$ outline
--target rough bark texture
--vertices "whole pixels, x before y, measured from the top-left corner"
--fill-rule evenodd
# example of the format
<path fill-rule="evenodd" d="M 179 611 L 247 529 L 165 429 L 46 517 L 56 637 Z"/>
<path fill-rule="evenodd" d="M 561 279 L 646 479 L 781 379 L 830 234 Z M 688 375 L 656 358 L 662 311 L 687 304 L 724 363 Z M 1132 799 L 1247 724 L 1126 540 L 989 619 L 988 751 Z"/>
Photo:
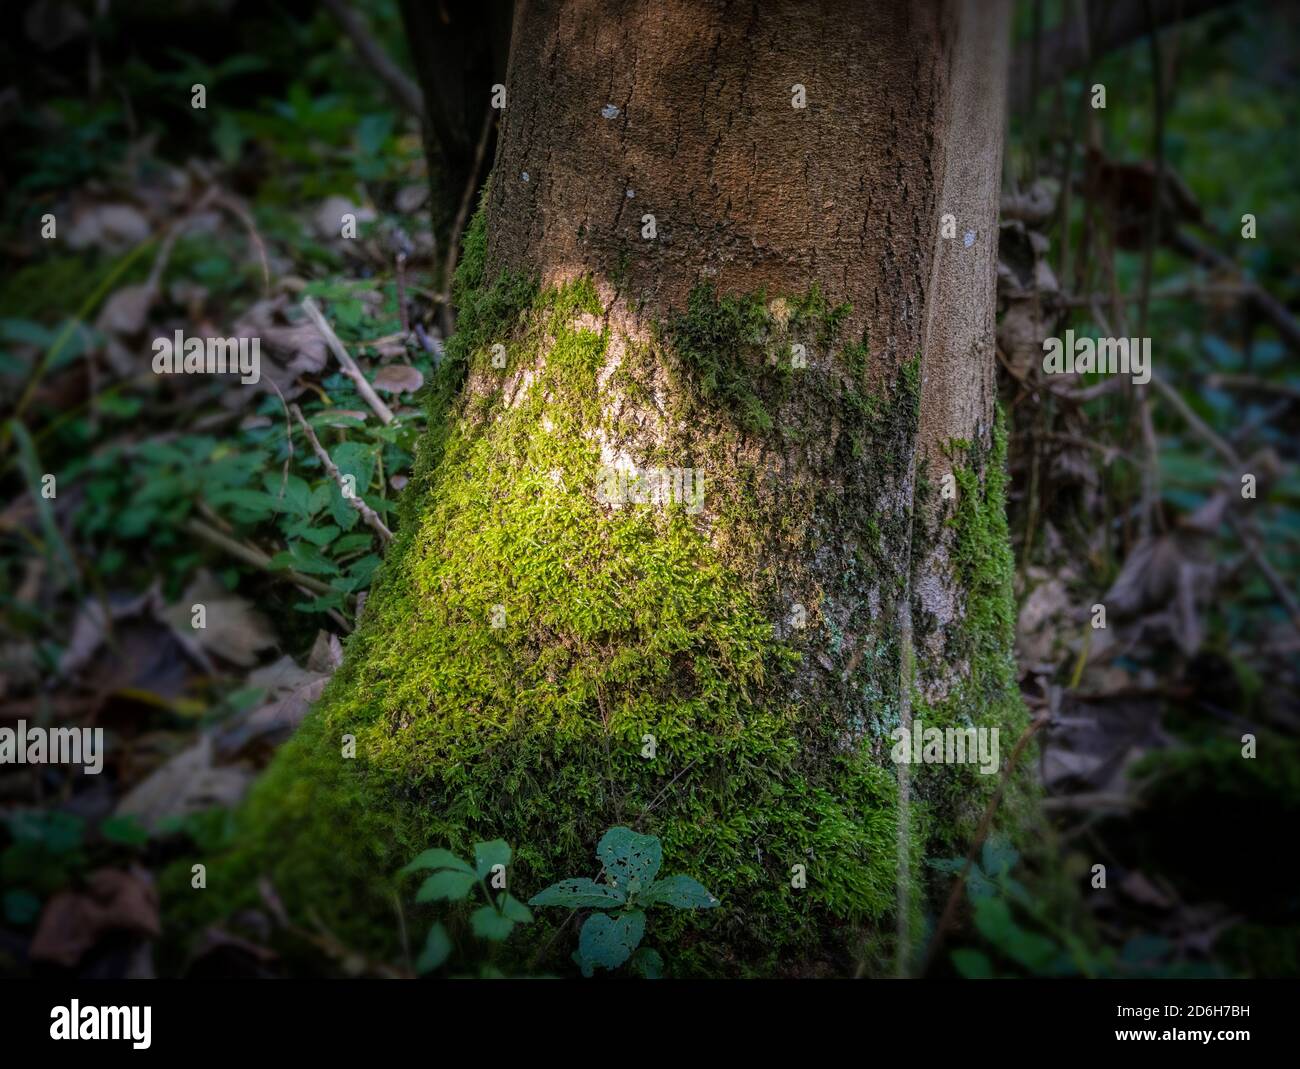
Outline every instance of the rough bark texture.
<path fill-rule="evenodd" d="M 510 879 L 520 898 L 563 876 L 591 875 L 594 844 L 606 828 L 622 823 L 662 837 L 667 870 L 696 875 L 724 904 L 703 917 L 653 916 L 653 935 L 678 973 L 871 971 L 910 957 L 920 855 L 962 841 L 993 782 L 967 767 L 894 768 L 889 732 L 922 711 L 927 722 L 1015 729 L 1022 719 L 1010 663 L 1012 602 L 992 380 L 995 228 L 1007 22 L 1005 4 L 931 1 L 891 5 L 670 2 L 632 7 L 604 0 L 518 5 L 495 174 L 468 238 L 456 285 L 461 318 L 395 541 L 338 678 L 253 797 L 244 859 L 271 864 L 287 897 L 319 883 L 322 869 L 373 902 L 374 880 L 425 847 L 504 837 L 517 849 Z M 703 501 L 609 502 L 609 475 L 660 467 L 703 473 Z M 517 940 L 517 961 L 565 962 L 545 918 Z M 338 760 L 341 734 L 357 736 L 357 761 Z M 369 910 L 351 902 L 331 916 L 346 925 Z M 960 492 L 947 500 L 938 486 L 950 471 Z M 792 866 L 806 867 L 807 887 L 791 887 Z M 943 237 L 941 216 L 957 219 L 956 238 Z"/>

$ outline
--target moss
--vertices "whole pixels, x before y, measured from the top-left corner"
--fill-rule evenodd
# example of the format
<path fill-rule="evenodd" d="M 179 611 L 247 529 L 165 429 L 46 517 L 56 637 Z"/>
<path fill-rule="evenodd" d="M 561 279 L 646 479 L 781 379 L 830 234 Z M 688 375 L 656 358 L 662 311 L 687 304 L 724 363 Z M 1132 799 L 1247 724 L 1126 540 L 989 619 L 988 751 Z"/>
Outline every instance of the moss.
<path fill-rule="evenodd" d="M 1006 426 L 1000 410 L 988 446 L 957 440 L 948 443 L 957 490 L 955 507 L 941 514 L 941 524 L 950 531 L 951 565 L 962 603 L 959 618 L 948 625 L 942 641 L 943 656 L 919 667 L 918 684 L 942 675 L 951 686 L 942 701 L 927 702 L 919 689 L 913 697 L 914 717 L 936 727 L 959 726 L 998 730 L 1000 760 L 1004 765 L 1029 718 L 1020 695 L 1014 653 L 1016 606 L 1013 587 L 1014 564 L 1006 515 Z M 935 830 L 934 851 L 941 854 L 963 852 L 1001 776 L 980 774 L 974 766 L 922 770 L 921 791 L 931 809 Z M 1003 828 L 1023 830 L 1030 822 L 1025 819 L 1031 793 L 1032 751 L 1021 756 L 1018 773 L 998 813 Z M 918 479 L 931 502 L 934 492 L 924 472 Z M 918 611 L 916 615 L 923 628 L 935 626 Z M 931 530 L 920 537 L 931 540 L 937 535 Z"/>
<path fill-rule="evenodd" d="M 502 382 L 531 371 L 537 379 L 510 407 L 494 396 L 491 420 L 478 419 L 471 389 L 437 442 L 438 462 L 421 457 L 419 508 L 409 508 L 343 666 L 316 709 L 256 788 L 243 816 L 242 859 L 266 868 L 291 909 L 313 905 L 329 927 L 372 945 L 390 913 L 381 879 L 352 881 L 353 874 L 383 876 L 432 842 L 466 852 L 475 839 L 505 836 L 517 848 L 512 877 L 522 896 L 560 877 L 590 872 L 592 846 L 607 827 L 625 822 L 662 837 L 667 868 L 696 875 L 729 907 L 711 916 L 658 918 L 657 937 L 682 939 L 672 956 L 680 972 L 772 971 L 789 954 L 819 954 L 824 933 L 884 916 L 893 900 L 893 776 L 860 752 L 810 762 L 798 738 L 816 718 L 790 698 L 782 682 L 797 662 L 742 577 L 724 563 L 682 508 L 605 510 L 593 497 L 601 458 L 593 434 L 607 424 L 596 379 L 606 360 L 607 335 L 577 323 L 601 310 L 589 280 L 541 294 L 521 308 L 523 285 L 506 278 L 466 302 L 455 360 L 486 373 L 488 339 L 502 339 L 511 357 Z M 790 866 L 808 866 L 808 890 L 790 888 Z M 356 762 L 339 757 L 344 733 L 357 737 Z M 640 756 L 646 734 L 656 738 L 655 759 Z"/>
<path fill-rule="evenodd" d="M 815 290 L 801 298 L 729 297 L 701 288 L 649 341 L 621 338 L 614 387 L 622 398 L 655 397 L 668 373 L 667 437 L 645 462 L 703 466 L 710 476 L 708 516 L 689 515 L 680 505 L 605 507 L 596 498 L 602 443 L 635 432 L 602 383 L 612 343 L 590 278 L 541 292 L 531 280 L 507 276 L 487 281 L 484 223 L 474 220 L 456 281 L 461 326 L 429 398 L 431 425 L 402 505 L 401 524 L 341 668 L 318 705 L 257 786 L 241 816 L 240 846 L 218 877 L 247 900 L 255 872 L 268 872 L 292 913 L 313 909 L 331 930 L 378 954 L 394 949 L 389 874 L 430 844 L 467 852 L 475 840 L 503 837 L 515 847 L 511 887 L 520 899 L 561 877 L 591 875 L 593 846 L 608 826 L 626 824 L 662 838 L 666 870 L 692 874 L 723 900 L 720 911 L 655 916 L 647 942 L 663 947 L 676 974 L 851 971 L 854 953 L 879 960 L 896 877 L 896 775 L 882 757 L 882 735 L 895 720 L 901 652 L 893 629 L 909 526 L 901 492 L 918 420 L 919 362 L 907 366 L 884 396 L 864 393 L 865 341 L 840 343 L 847 308 L 831 309 Z M 505 952 L 517 968 L 566 970 L 571 938 L 550 940 L 560 916 L 540 916 Z M 762 450 L 802 442 L 832 443 L 776 480 Z M 970 537 L 994 539 L 1000 484 L 986 474 L 988 492 Z M 992 649 L 1005 635 L 977 613 L 992 675 L 972 678 L 977 690 L 1003 680 Z M 972 582 L 1001 596 L 1004 575 L 971 558 Z M 806 338 L 811 363 L 794 391 L 789 345 Z M 809 607 L 809 628 L 796 634 L 784 623 L 795 596 Z M 792 865 L 807 866 L 807 889 L 791 888 Z M 356 760 L 339 755 L 344 734 L 356 736 Z M 834 655 L 831 671 L 808 655 L 815 648 Z M 492 346 L 505 346 L 506 368 L 492 367 Z M 642 757 L 645 735 L 655 737 L 654 759 Z"/>

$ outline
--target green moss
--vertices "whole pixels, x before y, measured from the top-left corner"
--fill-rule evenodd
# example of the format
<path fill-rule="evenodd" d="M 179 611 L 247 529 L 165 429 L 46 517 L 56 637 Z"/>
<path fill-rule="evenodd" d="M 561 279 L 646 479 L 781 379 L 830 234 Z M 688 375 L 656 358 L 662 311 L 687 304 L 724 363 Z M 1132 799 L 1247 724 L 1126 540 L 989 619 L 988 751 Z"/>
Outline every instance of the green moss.
<path fill-rule="evenodd" d="M 930 703 L 918 691 L 914 697 L 914 718 L 936 727 L 979 727 L 999 730 L 999 757 L 1004 765 L 1014 744 L 1028 723 L 1028 714 L 1020 695 L 1014 653 L 1016 606 L 1013 588 L 1014 564 L 1006 515 L 1006 428 L 999 410 L 989 447 L 955 439 L 949 445 L 957 491 L 956 504 L 940 521 L 951 533 L 951 563 L 962 602 L 959 618 L 948 625 L 942 641 L 943 656 L 921 667 L 922 678 L 957 678 L 942 701 Z M 974 766 L 923 769 L 920 788 L 933 812 L 934 850 L 941 854 L 963 851 L 1001 776 L 980 774 Z M 999 823 L 1007 829 L 1024 829 L 1030 796 L 1032 751 L 1022 755 L 1017 774 L 999 813 Z M 934 493 L 924 475 L 919 478 L 928 497 Z M 934 625 L 920 618 L 921 629 Z M 921 536 L 934 539 L 932 531 Z"/>
<path fill-rule="evenodd" d="M 721 910 L 655 917 L 651 936 L 679 975 L 851 971 L 855 953 L 879 959 L 895 898 L 897 781 L 880 744 L 896 719 L 901 653 L 894 630 L 909 528 L 901 495 L 918 421 L 919 362 L 911 362 L 882 397 L 864 393 L 865 341 L 839 343 L 848 308 L 830 309 L 817 292 L 780 303 L 701 290 L 649 341 L 621 338 L 614 388 L 622 398 L 655 397 L 657 373 L 668 372 L 667 439 L 644 462 L 703 467 L 709 476 L 709 515 L 689 516 L 680 505 L 604 507 L 596 498 L 602 443 L 630 432 L 602 380 L 612 343 L 590 278 L 543 292 L 528 278 L 485 279 L 486 233 L 476 217 L 456 281 L 460 324 L 430 398 L 430 427 L 402 504 L 401 523 L 341 668 L 319 704 L 256 787 L 240 818 L 239 848 L 214 877 L 233 898 L 252 898 L 255 873 L 266 872 L 295 916 L 312 909 L 331 931 L 377 954 L 396 946 L 389 874 L 430 844 L 467 852 L 475 840 L 503 837 L 516 848 L 509 879 L 520 899 L 562 877 L 592 874 L 592 848 L 606 828 L 621 823 L 662 838 L 666 870 L 692 874 L 723 900 Z M 516 968 L 567 970 L 571 939 L 550 940 L 557 917 L 539 917 L 505 952 Z M 971 622 L 989 633 L 970 639 L 988 666 L 971 677 L 972 696 L 1003 684 L 1004 610 L 977 610 Z M 765 443 L 833 442 L 808 469 L 774 480 L 758 456 Z M 988 474 L 969 538 L 996 540 L 1002 477 Z M 973 554 L 967 563 L 976 590 L 1009 596 L 1005 572 Z M 801 338 L 816 354 L 794 390 L 789 345 Z M 783 622 L 796 595 L 808 603 L 809 629 L 795 634 Z M 831 671 L 806 654 L 813 645 L 835 656 Z M 807 866 L 807 889 L 791 888 L 792 865 Z M 913 816 L 917 851 L 927 831 L 924 813 Z M 356 759 L 341 757 L 343 735 L 356 736 Z M 506 368 L 492 367 L 492 346 L 505 346 Z M 653 760 L 642 756 L 647 734 L 656 740 Z"/>
<path fill-rule="evenodd" d="M 601 310 L 590 280 L 539 294 L 525 307 L 526 284 L 506 278 L 465 298 L 453 360 L 471 370 L 470 389 L 418 465 L 420 483 L 341 669 L 303 729 L 288 743 L 245 807 L 240 856 L 228 879 L 248 879 L 248 862 L 267 870 L 291 909 L 315 908 L 330 928 L 372 945 L 391 914 L 382 878 L 430 843 L 467 851 L 473 840 L 503 836 L 516 847 L 512 878 L 521 897 L 560 877 L 590 873 L 592 845 L 609 825 L 630 824 L 663 839 L 666 866 L 699 877 L 727 907 L 713 915 L 662 919 L 655 935 L 679 941 L 670 954 L 678 972 L 774 971 L 785 957 L 827 955 L 826 934 L 883 917 L 893 900 L 894 777 L 862 751 L 812 756 L 801 740 L 819 729 L 817 712 L 791 699 L 785 683 L 799 658 L 780 640 L 748 581 L 720 556 L 681 507 L 604 509 L 594 497 L 601 459 L 594 433 L 609 426 L 596 379 L 606 360 L 608 337 L 586 326 Z M 487 345 L 506 344 L 509 367 L 492 378 Z M 499 397 L 507 382 L 529 372 L 536 378 L 507 405 Z M 809 868 L 808 889 L 790 888 L 790 868 L 800 862 Z M 470 251 L 459 283 L 471 285 L 482 261 Z M 344 734 L 357 737 L 356 761 L 339 756 Z M 640 753 L 647 734 L 657 741 L 653 761 Z M 488 383 L 488 399 L 474 399 L 475 383 Z"/>

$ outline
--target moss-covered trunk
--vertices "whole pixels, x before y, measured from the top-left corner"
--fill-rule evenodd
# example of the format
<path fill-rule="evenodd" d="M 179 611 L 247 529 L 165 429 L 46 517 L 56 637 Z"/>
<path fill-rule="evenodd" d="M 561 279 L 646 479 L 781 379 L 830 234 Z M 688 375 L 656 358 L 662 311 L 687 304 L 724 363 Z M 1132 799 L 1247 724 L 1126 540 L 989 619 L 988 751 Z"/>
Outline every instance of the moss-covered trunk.
<path fill-rule="evenodd" d="M 388 942 L 395 928 L 382 882 L 420 849 L 502 837 L 516 848 L 509 881 L 521 899 L 562 876 L 594 876 L 593 848 L 604 830 L 621 823 L 662 838 L 666 869 L 697 876 L 723 907 L 685 920 L 657 917 L 653 936 L 678 974 L 881 970 L 922 904 L 919 858 L 938 842 L 963 842 L 995 779 L 969 765 L 896 765 L 890 731 L 913 722 L 1017 729 L 1021 716 L 1010 658 L 1012 603 L 992 381 L 992 317 L 1006 19 L 1002 4 L 921 2 L 864 8 L 772 2 L 744 10 L 685 0 L 629 8 L 608 0 L 519 4 L 496 167 L 456 280 L 461 320 L 395 541 L 335 683 L 261 784 L 244 819 L 246 858 L 269 870 L 292 909 L 310 903 L 355 938 L 371 915 Z M 560 939 L 537 967 L 562 968 L 573 943 Z M 531 952 L 557 914 L 520 937 Z M 356 759 L 340 757 L 344 734 L 356 736 Z"/>

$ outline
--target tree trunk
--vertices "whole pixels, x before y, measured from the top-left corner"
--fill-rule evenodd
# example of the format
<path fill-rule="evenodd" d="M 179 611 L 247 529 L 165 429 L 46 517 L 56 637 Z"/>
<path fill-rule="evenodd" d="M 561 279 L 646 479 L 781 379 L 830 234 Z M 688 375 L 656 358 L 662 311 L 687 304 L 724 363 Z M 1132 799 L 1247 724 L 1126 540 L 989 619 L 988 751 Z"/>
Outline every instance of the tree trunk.
<path fill-rule="evenodd" d="M 336 681 L 254 794 L 246 832 L 288 900 L 309 900 L 345 928 L 365 911 L 359 899 L 322 900 L 347 875 L 362 895 L 421 849 L 502 837 L 515 848 L 510 887 L 522 899 L 559 878 L 597 875 L 594 846 L 607 827 L 624 824 L 662 838 L 665 872 L 694 875 L 723 905 L 700 915 L 654 911 L 647 936 L 678 974 L 872 972 L 912 957 L 927 852 L 962 850 L 996 778 L 967 765 L 896 765 L 891 732 L 914 723 L 995 727 L 1013 738 L 1023 720 L 1011 657 L 1013 611 L 992 355 L 998 195 L 1008 28 L 1006 3 L 929 0 L 880 6 L 765 2 L 745 10 L 694 0 L 632 6 L 605 0 L 518 4 L 496 164 L 457 276 L 460 322 L 394 543 Z M 564 968 L 574 936 L 546 942 L 563 911 L 547 910 L 520 938 L 519 960 L 538 968 Z M 356 736 L 356 760 L 339 758 L 343 735 Z"/>

